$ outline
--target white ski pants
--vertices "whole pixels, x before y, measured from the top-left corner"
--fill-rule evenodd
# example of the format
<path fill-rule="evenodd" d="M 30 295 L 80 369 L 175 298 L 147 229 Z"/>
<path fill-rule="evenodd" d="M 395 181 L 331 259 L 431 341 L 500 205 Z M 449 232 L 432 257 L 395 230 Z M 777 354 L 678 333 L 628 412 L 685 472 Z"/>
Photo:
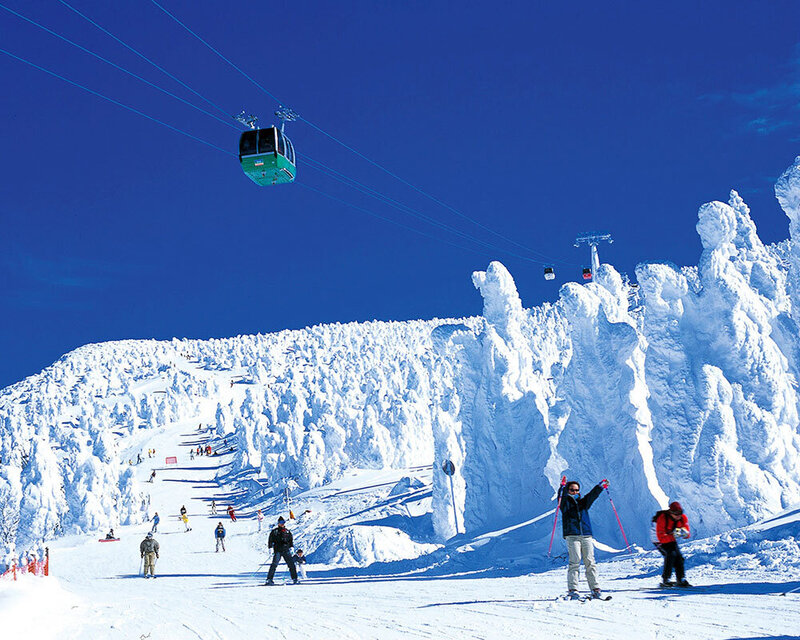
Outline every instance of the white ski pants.
<path fill-rule="evenodd" d="M 579 577 L 580 565 L 582 560 L 584 564 L 586 576 L 590 589 L 594 589 L 599 588 L 597 577 L 597 571 L 594 556 L 594 546 L 592 536 L 570 535 L 565 537 L 569 556 L 568 577 L 568 590 L 577 590 Z"/>

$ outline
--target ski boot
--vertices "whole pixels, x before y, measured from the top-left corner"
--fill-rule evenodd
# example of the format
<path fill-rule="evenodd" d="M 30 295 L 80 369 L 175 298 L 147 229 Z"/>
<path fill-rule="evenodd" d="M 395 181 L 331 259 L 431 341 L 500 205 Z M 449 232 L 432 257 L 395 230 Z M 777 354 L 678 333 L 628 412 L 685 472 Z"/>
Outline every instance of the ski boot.
<path fill-rule="evenodd" d="M 569 590 L 566 596 L 567 601 L 568 600 L 580 600 L 581 598 L 579 592 L 576 590 Z"/>
<path fill-rule="evenodd" d="M 598 588 L 596 588 L 591 590 L 591 598 L 596 599 L 603 599 L 602 591 Z"/>
<path fill-rule="evenodd" d="M 676 586 L 676 583 L 672 581 L 668 580 L 663 580 L 658 584 L 659 588 L 671 588 Z"/>
<path fill-rule="evenodd" d="M 677 587 L 684 588 L 688 588 L 692 586 L 687 580 L 683 579 L 677 583 Z"/>
<path fill-rule="evenodd" d="M 263 586 L 274 586 L 274 583 L 272 579 L 268 579 L 264 584 Z"/>

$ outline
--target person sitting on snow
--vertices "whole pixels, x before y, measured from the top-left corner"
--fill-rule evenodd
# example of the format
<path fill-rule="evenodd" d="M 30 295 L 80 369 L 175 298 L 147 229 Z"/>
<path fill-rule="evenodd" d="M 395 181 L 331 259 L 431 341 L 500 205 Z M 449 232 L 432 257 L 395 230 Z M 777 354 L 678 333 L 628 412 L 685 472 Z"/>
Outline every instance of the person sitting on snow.
<path fill-rule="evenodd" d="M 106 537 L 107 540 L 112 540 L 116 539 L 115 535 L 114 534 L 113 528 L 112 527 Z"/>
<path fill-rule="evenodd" d="M 662 573 L 662 581 L 659 586 L 664 587 L 670 587 L 674 586 L 685 587 L 691 586 L 685 578 L 684 565 L 684 559 L 680 551 L 676 538 L 688 538 L 690 534 L 688 519 L 684 513 L 679 502 L 675 501 L 670 504 L 668 509 L 657 512 L 653 519 L 656 540 L 654 544 L 658 550 L 664 557 L 664 565 Z M 677 583 L 669 581 L 674 570 Z"/>
<path fill-rule="evenodd" d="M 568 597 L 572 599 L 579 599 L 578 588 L 578 581 L 581 561 L 583 561 L 586 577 L 593 597 L 597 598 L 601 597 L 601 592 L 597 578 L 597 572 L 594 556 L 594 543 L 588 510 L 608 483 L 604 480 L 593 488 L 585 497 L 580 497 L 580 483 L 576 481 L 568 481 L 559 491 L 559 496 L 561 500 L 562 524 L 562 530 L 567 546 L 569 558 L 568 575 Z"/>

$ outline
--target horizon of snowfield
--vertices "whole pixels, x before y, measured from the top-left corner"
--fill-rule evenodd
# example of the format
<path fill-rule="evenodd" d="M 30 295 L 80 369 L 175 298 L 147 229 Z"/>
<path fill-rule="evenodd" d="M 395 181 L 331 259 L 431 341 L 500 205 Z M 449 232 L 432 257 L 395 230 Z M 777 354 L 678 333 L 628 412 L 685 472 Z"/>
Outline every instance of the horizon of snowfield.
<path fill-rule="evenodd" d="M 144 614 L 135 571 L 126 565 L 155 509 L 175 516 L 177 497 L 194 503 L 193 517 L 207 518 L 206 504 L 214 495 L 250 516 L 258 507 L 273 518 L 294 504 L 303 507 L 296 522 L 316 578 L 303 586 L 315 599 L 296 601 L 300 608 L 326 602 L 328 585 L 343 590 L 323 613 L 333 635 L 344 634 L 346 614 L 333 612 L 335 602 L 380 602 L 387 610 L 364 616 L 354 637 L 370 636 L 373 621 L 390 634 L 435 632 L 456 606 L 467 637 L 487 637 L 487 620 L 508 615 L 514 629 L 542 603 L 558 618 L 561 605 L 551 599 L 564 590 L 561 551 L 547 557 L 556 491 L 562 475 L 581 481 L 585 491 L 605 477 L 611 483 L 591 511 L 601 568 L 620 595 L 610 603 L 588 602 L 618 612 L 620 598 L 635 600 L 631 612 L 657 637 L 672 637 L 656 623 L 658 608 L 712 594 L 744 613 L 744 628 L 792 637 L 792 596 L 762 599 L 791 587 L 800 572 L 797 514 L 800 506 L 800 448 L 798 380 L 800 346 L 800 156 L 776 183 L 776 195 L 790 222 L 790 239 L 772 246 L 761 243 L 747 206 L 734 190 L 727 201 L 701 206 L 696 227 L 704 248 L 696 267 L 641 263 L 634 283 L 604 263 L 589 284 L 565 283 L 556 304 L 525 309 L 510 273 L 497 261 L 471 278 L 483 299 L 483 316 L 461 319 L 340 324 L 219 340 L 130 340 L 80 347 L 40 373 L 0 391 L 0 559 L 6 566 L 26 553 L 52 549 L 53 580 L 2 582 L 3 603 L 25 608 L 40 588 L 64 605 L 64 620 L 70 607 L 116 626 Z M 206 557 L 198 528 L 180 536 L 171 577 L 174 599 L 159 590 L 159 596 L 203 618 L 214 603 L 191 590 L 241 594 L 263 556 L 264 537 L 241 529 L 242 542 L 223 559 Z M 692 594 L 650 593 L 660 560 L 650 548 L 650 518 L 675 498 L 684 505 L 694 537 L 684 548 L 703 579 Z M 683 628 L 692 637 L 733 637 L 735 617 L 699 604 L 692 617 L 725 616 L 715 627 Z M 186 462 L 192 440 L 208 442 L 219 455 Z M 265 596 L 230 600 L 245 619 Z M 85 603 L 93 589 L 108 601 L 107 615 Z M 94 543 L 111 527 L 124 534 L 121 543 Z M 234 636 L 238 617 L 220 625 L 219 637 Z M 518 591 L 520 611 L 508 612 L 510 593 Z M 186 614 L 180 634 L 198 633 Z M 455 584 L 464 597 L 442 604 Z M 497 601 L 478 602 L 481 589 L 495 594 Z M 170 450 L 180 464 L 161 469 Z M 453 462 L 454 476 L 441 472 L 444 461 Z M 158 458 L 156 483 L 146 482 Z M 398 599 L 388 593 L 415 584 Z M 216 563 L 205 572 L 191 561 Z M 613 497 L 625 537 L 610 506 Z M 131 616 L 113 613 L 122 602 Z M 624 554 L 626 537 L 636 552 Z M 320 626 L 306 636 L 327 634 Z"/>

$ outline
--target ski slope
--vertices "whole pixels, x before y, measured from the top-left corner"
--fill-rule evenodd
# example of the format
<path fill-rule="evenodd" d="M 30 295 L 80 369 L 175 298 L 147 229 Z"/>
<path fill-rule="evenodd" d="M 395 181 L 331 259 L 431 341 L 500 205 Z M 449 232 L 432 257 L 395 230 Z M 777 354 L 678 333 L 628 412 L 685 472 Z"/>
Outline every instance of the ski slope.
<path fill-rule="evenodd" d="M 218 481 L 233 455 L 189 458 L 188 449 L 215 437 L 188 423 L 174 425 L 140 444 L 146 450 L 155 447 L 158 457 L 134 468 L 144 483 L 154 461 L 158 479 L 149 488 L 151 514 L 158 510 L 160 555 L 155 581 L 140 577 L 139 544 L 150 525 L 123 526 L 116 530 L 120 542 L 100 543 L 97 535 L 68 536 L 51 544 L 51 577 L 0 583 L 0 618 L 11 637 L 75 639 L 119 638 L 178 639 L 263 637 L 290 638 L 428 638 L 446 635 L 464 638 L 660 638 L 761 638 L 796 637 L 800 630 L 800 594 L 778 595 L 800 584 L 800 569 L 779 574 L 759 566 L 745 570 L 689 565 L 688 576 L 697 586 L 689 591 L 656 591 L 660 562 L 652 552 L 601 562 L 599 576 L 612 601 L 579 603 L 555 600 L 565 589 L 566 571 L 561 559 L 552 560 L 553 569 L 531 574 L 514 566 L 513 559 L 529 521 L 467 539 L 463 536 L 433 553 L 436 562 L 393 561 L 370 562 L 368 568 L 348 563 L 325 564 L 311 557 L 306 581 L 291 586 L 284 564 L 278 570 L 275 587 L 264 587 L 267 527 L 259 534 L 252 504 L 244 506 Z M 430 506 L 430 471 L 418 469 L 353 472 L 335 483 L 296 496 L 291 506 L 299 519 L 289 522 L 298 547 L 332 523 L 359 522 L 362 528 L 385 528 L 387 512 L 406 499 L 408 519 Z M 213 529 L 220 520 L 227 527 L 226 552 L 214 553 Z M 265 524 L 274 522 L 285 507 L 265 503 Z M 177 512 L 185 504 L 192 530 L 186 533 Z M 223 512 L 229 502 L 237 508 L 237 522 L 231 522 Z M 178 467 L 164 468 L 164 456 L 175 454 L 180 461 Z M 797 511 L 777 519 L 781 527 L 798 518 Z M 221 515 L 210 515 L 210 500 L 215 499 Z M 417 483 L 400 482 L 407 470 Z M 489 565 L 480 561 L 482 552 L 494 558 Z M 498 561 L 497 549 L 505 549 L 506 561 Z"/>

